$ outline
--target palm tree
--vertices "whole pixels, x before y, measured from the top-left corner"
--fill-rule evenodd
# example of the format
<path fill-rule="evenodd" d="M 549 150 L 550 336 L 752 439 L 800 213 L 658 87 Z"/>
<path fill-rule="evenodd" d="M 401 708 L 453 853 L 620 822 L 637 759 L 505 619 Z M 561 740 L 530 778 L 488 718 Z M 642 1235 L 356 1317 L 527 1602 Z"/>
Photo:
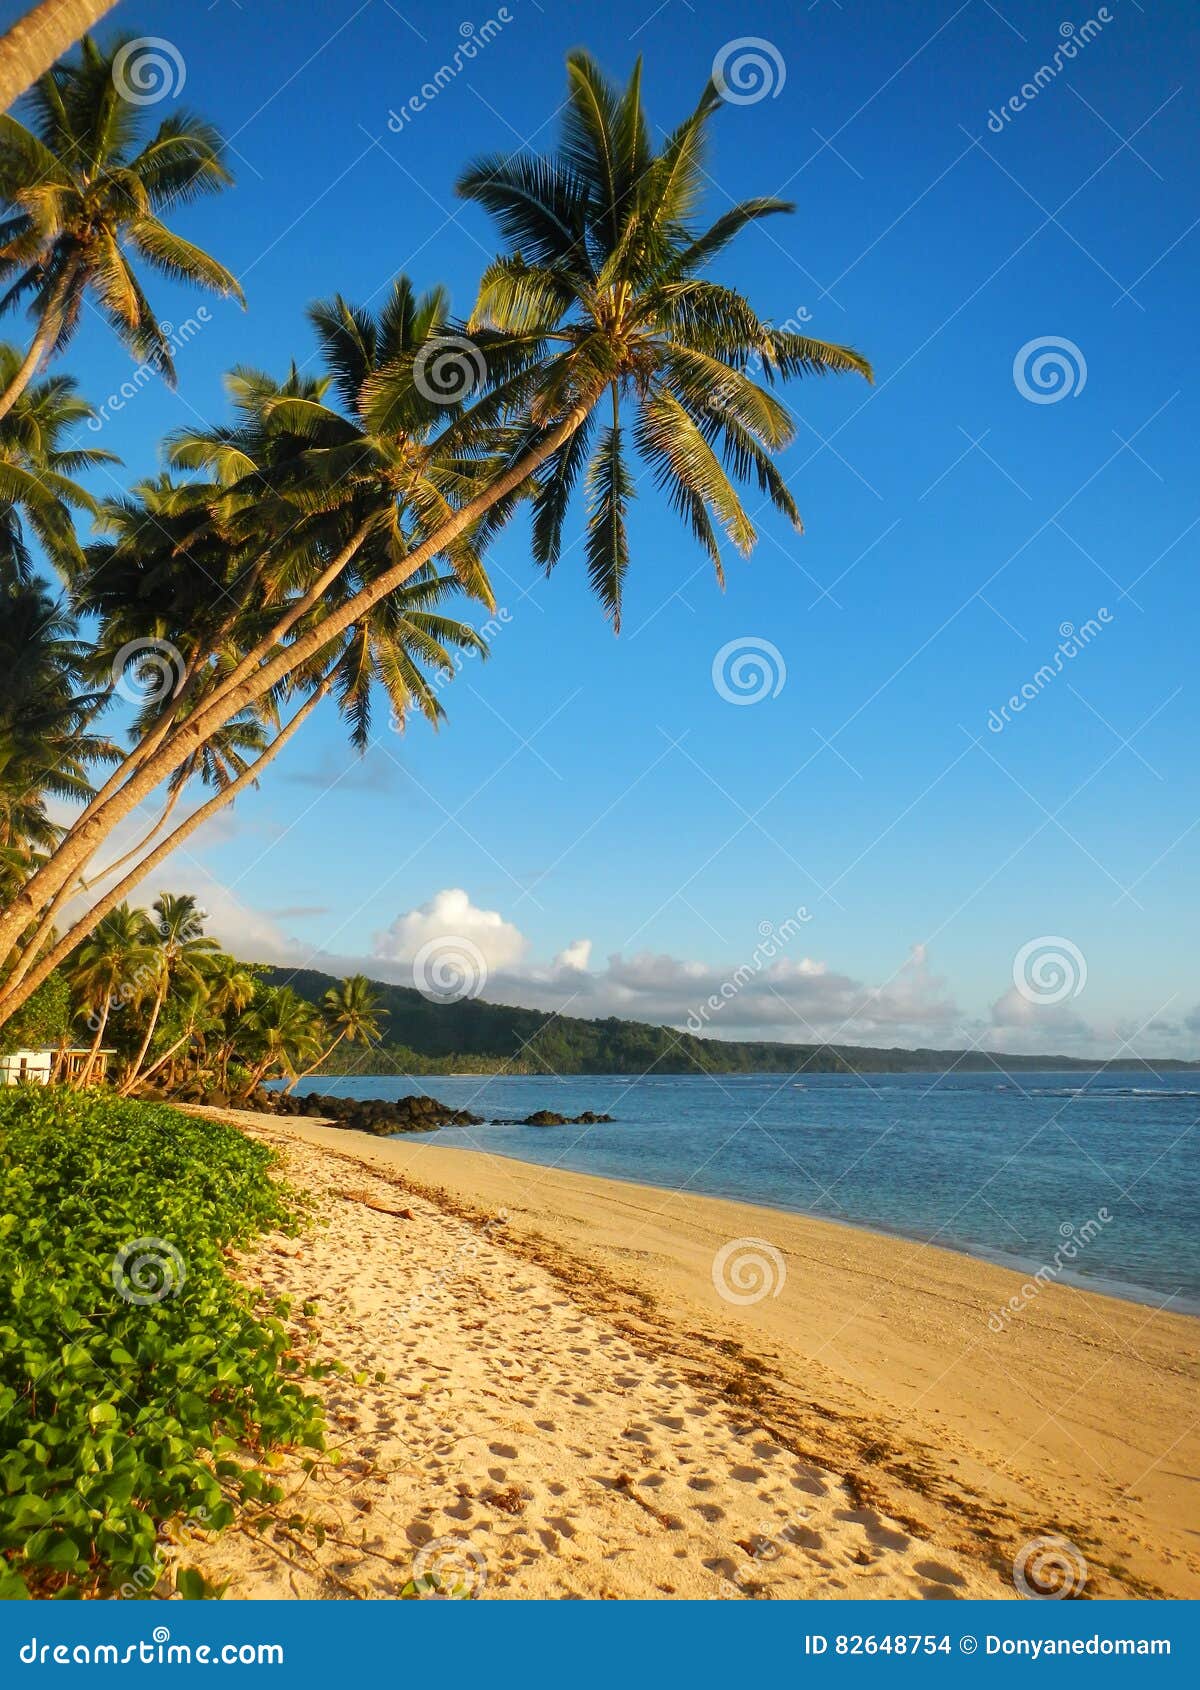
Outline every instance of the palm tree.
<path fill-rule="evenodd" d="M 300 1064 L 306 1061 L 319 1046 L 320 1026 L 317 1014 L 312 1006 L 287 987 L 262 989 L 248 1013 L 243 1018 L 241 1025 L 254 1057 L 248 1079 L 239 1096 L 250 1097 L 271 1068 L 278 1068 L 284 1076 L 294 1079 Z"/>
<path fill-rule="evenodd" d="M 311 1066 L 295 1076 L 286 1088 L 290 1094 L 300 1081 L 318 1070 L 342 1041 L 370 1043 L 378 1037 L 380 1030 L 380 999 L 369 979 L 360 973 L 345 979 L 324 994 L 323 1011 L 327 1027 L 337 1029 L 336 1036 Z"/>
<path fill-rule="evenodd" d="M 42 0 L 0 37 L 0 112 L 5 111 L 87 31 L 93 27 L 113 6 L 115 0 Z"/>
<path fill-rule="evenodd" d="M 26 526 L 39 541 L 53 564 L 66 573 L 83 566 L 83 557 L 74 529 L 73 510 L 95 515 L 97 502 L 71 479 L 81 471 L 105 463 L 119 463 L 115 454 L 98 448 L 81 448 L 64 444 L 63 436 L 95 416 L 93 408 L 78 395 L 74 379 L 62 374 L 28 386 L 0 422 L 0 586 L 28 582 L 33 574 Z M 22 358 L 14 347 L 0 342 L 0 390 L 10 386 Z"/>
<path fill-rule="evenodd" d="M 259 985 L 252 970 L 234 958 L 221 953 L 212 959 L 207 978 L 208 1007 L 220 1025 L 220 1037 L 214 1055 L 216 1081 L 221 1091 L 227 1091 L 229 1082 L 229 1063 L 234 1053 L 242 1013 L 252 1003 Z"/>
<path fill-rule="evenodd" d="M 0 192 L 11 208 L 0 227 L 0 275 L 12 279 L 0 311 L 28 297 L 36 328 L 25 356 L 0 396 L 0 417 L 6 413 L 47 356 L 65 347 L 78 325 L 85 294 L 91 291 L 103 315 L 136 359 L 153 363 L 170 383 L 174 378 L 171 340 L 153 313 L 130 261 L 133 254 L 168 276 L 244 301 L 237 279 L 206 252 L 171 231 L 157 215 L 178 203 L 229 185 L 233 179 L 222 157 L 223 141 L 213 126 L 184 111 L 166 118 L 145 141 L 145 108 L 122 97 L 114 64 L 132 38 L 118 38 L 104 51 L 85 35 L 76 61 L 57 64 L 37 81 L 27 97 L 31 128 L 7 114 L 0 115 Z"/>
<path fill-rule="evenodd" d="M 37 581 L 0 587 L 0 826 L 0 901 L 14 894 L 36 864 L 53 850 L 63 830 L 47 810 L 50 800 L 85 803 L 92 793 L 91 770 L 95 765 L 119 761 L 119 749 L 91 728 L 98 701 L 83 681 L 88 649 L 79 638 L 75 619 Z"/>
<path fill-rule="evenodd" d="M 459 179 L 458 192 L 491 212 L 512 249 L 484 271 L 473 325 L 542 339 L 551 350 L 528 419 L 515 434 L 512 452 L 521 462 L 536 455 L 533 539 L 534 560 L 550 571 L 560 558 L 564 517 L 581 476 L 587 497 L 586 557 L 589 579 L 617 629 L 628 554 L 627 513 L 635 491 L 629 458 L 631 444 L 723 578 L 718 529 L 744 556 L 757 535 L 733 483 L 746 480 L 799 530 L 800 516 L 772 458 L 794 438 L 793 420 L 769 388 L 780 378 L 848 371 L 872 379 L 869 363 L 853 349 L 770 328 L 741 295 L 704 277 L 709 264 L 745 227 L 794 208 L 780 199 L 754 198 L 731 207 L 704 231 L 689 222 L 703 194 L 706 127 L 721 101 L 710 83 L 693 114 L 654 153 L 641 101 L 639 64 L 623 93 L 609 84 L 590 55 L 577 51 L 568 57 L 568 93 L 561 150 L 555 159 L 532 159 L 525 154 L 480 160 Z M 751 365 L 761 367 L 766 387 L 746 374 Z"/>
<path fill-rule="evenodd" d="M 71 968 L 71 981 L 74 994 L 88 1015 L 94 1030 L 94 1038 L 79 1083 L 86 1086 L 90 1078 L 114 1002 L 126 1002 L 141 991 L 148 971 L 154 968 L 154 954 L 144 913 L 122 903 L 99 922 L 93 934 L 80 949 Z"/>
<path fill-rule="evenodd" d="M 719 569 L 721 529 L 739 550 L 749 550 L 756 532 L 733 483 L 746 481 L 792 522 L 799 518 L 772 459 L 792 436 L 792 422 L 772 389 L 786 378 L 846 371 L 871 379 L 868 362 L 854 350 L 772 328 L 740 293 L 706 279 L 706 267 L 744 227 L 791 208 L 776 199 L 748 199 L 702 229 L 692 222 L 704 188 L 703 153 L 707 127 L 720 102 L 710 84 L 692 115 L 655 152 L 642 108 L 639 74 L 618 94 L 585 54 L 572 54 L 564 139 L 556 158 L 486 161 L 466 173 L 459 190 L 492 212 L 512 250 L 488 267 L 471 327 L 454 345 L 486 363 L 486 382 L 473 402 L 441 406 L 429 395 L 429 366 L 452 326 L 431 305 L 417 334 L 381 364 L 359 355 L 367 349 L 358 313 L 327 312 L 324 335 L 343 323 L 341 397 L 353 386 L 355 411 L 342 438 L 334 437 L 325 406 L 298 392 L 268 406 L 290 444 L 265 466 L 235 431 L 207 449 L 227 477 L 220 517 L 231 524 L 256 506 L 294 513 L 274 587 L 279 614 L 222 681 L 204 691 L 197 684 L 89 807 L 52 863 L 27 883 L 0 924 L 0 959 L 19 941 L 41 905 L 82 868 L 103 838 L 223 723 L 277 692 L 399 588 L 444 554 L 460 570 L 454 547 L 477 551 L 524 497 L 534 500 L 535 556 L 547 569 L 559 558 L 565 511 L 581 483 L 588 500 L 586 552 L 589 575 L 615 625 L 619 625 L 632 482 L 629 441 Z M 355 578 L 351 566 L 380 533 L 385 556 Z M 398 537 L 377 496 L 390 475 Z M 9 993 L 0 1016 L 19 1004 Z"/>
<path fill-rule="evenodd" d="M 203 984 L 205 962 L 217 948 L 216 942 L 203 934 L 203 917 L 193 894 L 173 895 L 163 892 L 153 903 L 154 920 L 147 923 L 149 933 L 153 936 L 155 988 L 141 1044 L 120 1089 L 122 1095 L 128 1095 L 136 1085 L 169 989 L 178 981 L 192 989 Z"/>

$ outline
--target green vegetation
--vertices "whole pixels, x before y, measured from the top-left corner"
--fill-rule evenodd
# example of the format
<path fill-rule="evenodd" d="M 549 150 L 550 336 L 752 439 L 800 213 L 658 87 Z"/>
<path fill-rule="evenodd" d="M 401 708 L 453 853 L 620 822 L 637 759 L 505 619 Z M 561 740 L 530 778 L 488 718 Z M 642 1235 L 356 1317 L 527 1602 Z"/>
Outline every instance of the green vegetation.
<path fill-rule="evenodd" d="M 365 1058 L 353 1052 L 327 1066 L 325 1073 L 428 1074 L 454 1072 L 667 1074 L 805 1072 L 815 1073 L 916 1072 L 1094 1069 L 1104 1064 L 1062 1056 L 1030 1056 L 974 1051 L 793 1044 L 701 1038 L 666 1027 L 616 1018 L 586 1019 L 475 1000 L 434 1003 L 414 989 L 372 981 L 380 1009 L 387 1014 L 391 1043 L 374 1047 Z M 333 983 L 330 976 L 314 970 L 277 969 L 263 964 L 256 970 L 265 981 L 284 980 L 302 998 L 317 1003 Z M 1154 1060 L 1154 1069 L 1196 1067 L 1186 1062 Z M 1132 1057 L 1118 1064 L 1125 1069 L 1150 1068 Z"/>
<path fill-rule="evenodd" d="M 269 1178 L 270 1152 L 227 1127 L 152 1105 L 122 1103 L 104 1095 L 21 1087 L 0 1093 L 0 1412 L 0 1596 L 142 1594 L 157 1581 L 159 1526 L 186 1517 L 216 1531 L 231 1523 L 242 1503 L 278 1497 L 254 1459 L 275 1444 L 322 1446 L 319 1407 L 298 1381 L 301 1370 L 277 1313 L 261 1309 L 229 1275 L 224 1250 L 270 1228 L 293 1229 L 287 1192 Z M 195 1572 L 178 1583 L 187 1595 L 202 1592 Z"/>
<path fill-rule="evenodd" d="M 722 104 L 712 83 L 675 127 L 652 124 L 642 104 L 640 66 L 623 88 L 610 84 L 587 52 L 569 54 L 561 138 L 554 153 L 478 160 L 461 174 L 457 191 L 492 216 L 500 242 L 465 320 L 452 314 L 447 291 L 397 276 L 376 315 L 336 295 L 310 308 L 320 360 L 298 359 L 283 378 L 241 367 L 228 376 L 233 419 L 186 430 L 165 443 L 166 472 L 98 506 L 69 479 L 95 455 L 50 452 L 51 434 L 25 427 L 29 406 L 82 405 L 67 385 L 38 384 L 44 364 L 65 347 L 88 298 L 150 372 L 171 376 L 171 347 L 140 286 L 133 260 L 216 293 L 237 293 L 226 270 L 159 220 L 230 181 L 220 135 L 192 113 L 170 114 L 147 140 L 141 107 L 121 102 L 109 49 L 86 38 L 0 126 L 0 311 L 26 304 L 33 321 L 27 348 L 0 359 L 0 597 L 36 635 L 13 707 L 0 705 L 0 1022 L 1 1026 L 168 854 L 251 785 L 323 702 L 340 711 L 354 746 L 366 744 L 378 698 L 400 725 L 443 716 L 440 694 L 467 654 L 486 652 L 486 634 L 447 613 L 447 600 L 495 606 L 485 567 L 488 548 L 523 505 L 531 510 L 531 558 L 543 570 L 559 563 L 568 515 L 579 511 L 587 578 L 616 629 L 631 560 L 628 523 L 638 485 L 664 496 L 721 579 L 725 545 L 745 556 L 758 540 L 748 504 L 765 504 L 799 527 L 799 513 L 776 465 L 796 426 L 775 389 L 791 380 L 840 372 L 871 379 L 861 354 L 774 326 L 716 275 L 726 248 L 747 228 L 793 209 L 780 199 L 751 197 L 705 222 L 709 133 Z M 157 822 L 126 858 L 96 870 L 97 852 L 149 800 L 162 806 Z M 66 581 L 65 605 L 32 576 L 26 525 Z M 303 1063 L 286 999 L 255 1021 Z M 97 730 L 105 713 L 136 694 L 120 749 Z M 76 510 L 97 515 L 98 538 L 83 548 L 73 526 Z M 170 996 L 143 1029 L 151 1060 Z M 77 805 L 66 828 L 47 806 L 57 796 Z M 181 820 L 176 804 L 208 792 Z M 54 637 L 39 627 L 53 608 Z"/>
<path fill-rule="evenodd" d="M 0 1053 L 26 1047 L 63 1050 L 86 1040 L 91 1052 L 77 1078 L 81 1086 L 101 1077 L 95 1064 L 102 1045 L 113 1053 L 110 1073 L 122 1097 L 141 1093 L 220 1102 L 247 1100 L 264 1080 L 283 1077 L 293 1086 L 343 1048 L 371 1052 L 378 1044 L 383 1013 L 375 987 L 361 975 L 330 981 L 316 1003 L 261 977 L 264 972 L 226 955 L 204 931 L 205 916 L 192 895 L 163 894 L 145 911 L 122 903 L 102 917 L 91 934 L 42 984 L 0 1033 Z M 61 1060 L 52 1078 L 64 1072 Z"/>

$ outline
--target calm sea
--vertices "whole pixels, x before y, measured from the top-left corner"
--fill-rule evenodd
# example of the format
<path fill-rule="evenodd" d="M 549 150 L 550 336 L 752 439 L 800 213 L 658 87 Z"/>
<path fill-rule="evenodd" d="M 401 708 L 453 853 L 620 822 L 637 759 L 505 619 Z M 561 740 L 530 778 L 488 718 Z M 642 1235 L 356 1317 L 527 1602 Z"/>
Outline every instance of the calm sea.
<path fill-rule="evenodd" d="M 1025 1270 L 1049 1265 L 1067 1281 L 1197 1314 L 1200 1306 L 1200 1073 L 1157 1078 L 1107 1073 L 947 1075 L 669 1077 L 346 1077 L 311 1080 L 303 1089 L 370 1097 L 402 1096 L 418 1090 L 484 1116 L 523 1116 L 542 1108 L 573 1115 L 588 1109 L 613 1114 L 616 1123 L 586 1128 L 485 1127 L 441 1130 L 421 1141 L 484 1149 L 529 1162 L 779 1207 L 947 1246 Z"/>

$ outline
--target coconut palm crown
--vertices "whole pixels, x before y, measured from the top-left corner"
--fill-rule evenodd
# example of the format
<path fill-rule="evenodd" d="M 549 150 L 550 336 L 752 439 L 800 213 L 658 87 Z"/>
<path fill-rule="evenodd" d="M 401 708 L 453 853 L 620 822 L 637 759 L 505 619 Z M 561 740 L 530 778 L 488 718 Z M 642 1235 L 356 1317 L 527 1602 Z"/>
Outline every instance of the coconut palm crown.
<path fill-rule="evenodd" d="M 704 159 L 708 124 L 722 102 L 710 82 L 693 113 L 655 151 L 642 104 L 639 64 L 623 92 L 611 85 L 587 53 L 568 56 L 568 91 L 561 146 L 554 157 L 492 157 L 478 160 L 459 180 L 458 192 L 491 213 L 512 250 L 492 262 L 483 276 L 471 327 L 499 330 L 545 346 L 525 428 L 511 445 L 517 458 L 574 405 L 589 406 L 587 416 L 535 476 L 532 552 L 541 567 L 550 570 L 561 555 L 563 523 L 573 491 L 582 479 L 587 504 L 586 553 L 589 577 L 615 626 L 620 622 L 622 587 L 629 560 L 627 520 L 635 489 L 630 453 L 636 452 L 722 576 L 719 532 L 746 555 L 757 535 L 734 484 L 745 481 L 799 529 L 799 514 L 772 458 L 793 438 L 793 420 L 771 389 L 783 378 L 851 371 L 871 380 L 871 365 L 855 350 L 770 327 L 741 294 L 707 278 L 705 270 L 743 228 L 794 208 L 778 198 L 754 198 L 732 206 L 705 229 L 694 222 L 706 185 Z"/>
<path fill-rule="evenodd" d="M 59 63 L 38 80 L 25 99 L 29 126 L 8 114 L 0 115 L 0 195 L 9 203 L 0 224 L 0 275 L 10 281 L 0 311 L 27 299 L 36 327 L 27 355 L 0 395 L 1 416 L 51 352 L 63 349 L 76 329 L 87 292 L 135 358 L 152 362 L 170 383 L 174 378 L 171 341 L 147 299 L 130 260 L 135 256 L 163 274 L 241 300 L 238 280 L 213 257 L 166 226 L 160 214 L 199 195 L 220 190 L 232 182 L 219 133 L 187 110 L 176 110 L 146 138 L 146 108 L 122 93 L 123 54 L 132 40 L 120 36 L 103 49 L 85 35 L 76 58 Z"/>

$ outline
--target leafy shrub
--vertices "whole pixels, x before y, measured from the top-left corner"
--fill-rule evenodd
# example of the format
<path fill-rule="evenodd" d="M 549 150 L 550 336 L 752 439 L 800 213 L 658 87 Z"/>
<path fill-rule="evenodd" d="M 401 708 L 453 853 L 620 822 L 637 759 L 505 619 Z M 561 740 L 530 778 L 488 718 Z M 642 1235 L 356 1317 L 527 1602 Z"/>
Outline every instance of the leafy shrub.
<path fill-rule="evenodd" d="M 182 1115 L 166 1106 L 122 1102 L 106 1094 L 20 1086 L 0 1093 L 0 1596 L 135 1593 L 154 1584 L 159 1524 L 182 1516 L 217 1531 L 230 1523 L 242 1499 L 275 1500 L 254 1458 L 272 1444 L 321 1445 L 320 1407 L 289 1375 L 299 1370 L 280 1319 L 257 1312 L 251 1295 L 230 1276 L 224 1250 L 271 1228 L 294 1230 L 286 1189 L 269 1179 L 270 1152 L 227 1126 Z"/>

